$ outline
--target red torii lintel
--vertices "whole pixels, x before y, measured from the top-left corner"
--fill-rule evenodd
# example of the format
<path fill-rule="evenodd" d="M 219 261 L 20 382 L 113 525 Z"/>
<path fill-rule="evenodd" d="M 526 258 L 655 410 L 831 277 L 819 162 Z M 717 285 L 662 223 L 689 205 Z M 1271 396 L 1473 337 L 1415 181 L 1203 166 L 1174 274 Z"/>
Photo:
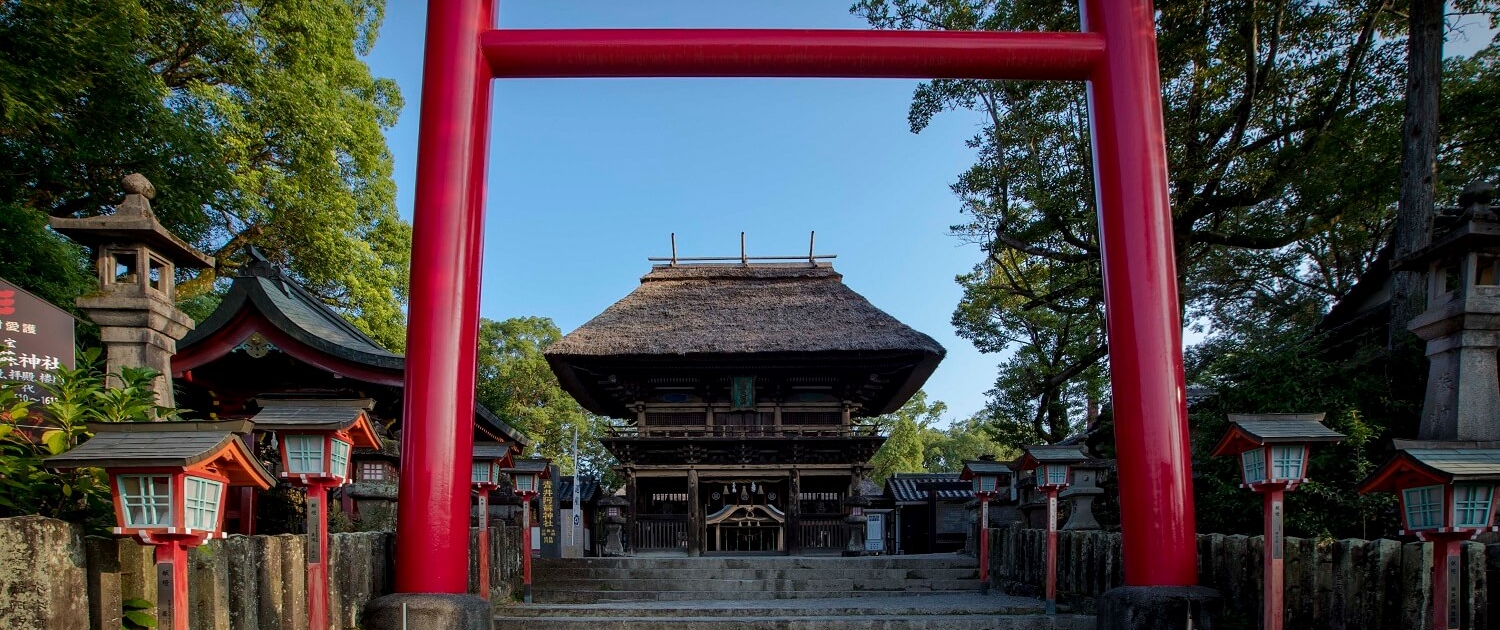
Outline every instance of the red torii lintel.
<path fill-rule="evenodd" d="M 776 30 L 588 30 L 528 31 L 494 29 L 493 0 L 429 0 L 414 214 L 401 494 L 398 512 L 397 593 L 465 593 L 468 573 L 468 475 L 473 436 L 466 422 L 473 405 L 490 86 L 492 78 L 595 77 L 858 77 L 1088 80 L 1120 486 L 1126 584 L 1134 586 L 1182 586 L 1196 584 L 1196 550 L 1181 345 L 1160 88 L 1151 0 L 1082 0 L 1083 33 L 1038 33 Z"/>

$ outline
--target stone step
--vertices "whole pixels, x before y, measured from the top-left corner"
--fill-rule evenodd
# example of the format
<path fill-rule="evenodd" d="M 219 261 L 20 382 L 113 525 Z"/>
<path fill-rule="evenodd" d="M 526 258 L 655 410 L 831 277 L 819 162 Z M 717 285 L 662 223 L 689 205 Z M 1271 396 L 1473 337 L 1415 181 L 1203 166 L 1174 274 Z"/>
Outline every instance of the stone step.
<path fill-rule="evenodd" d="M 679 590 L 673 591 L 639 590 L 553 591 L 542 591 L 534 588 L 533 596 L 536 601 L 546 603 L 585 603 L 639 601 L 715 601 L 725 599 L 726 591 L 710 590 Z M 960 594 L 977 592 L 978 588 L 969 590 L 936 591 L 880 590 L 848 591 L 818 590 L 790 591 L 751 591 L 732 593 L 736 601 L 790 599 L 864 598 L 916 597 L 947 594 Z"/>
<path fill-rule="evenodd" d="M 894 615 L 754 617 L 548 617 L 496 618 L 495 630 L 1093 630 L 1097 624 L 1094 616 L 1062 615 L 1051 616 L 1032 614 L 1004 616 L 970 615 L 930 615 L 914 616 Z"/>
<path fill-rule="evenodd" d="M 496 618 L 496 630 L 944 630 L 1094 630 L 1094 617 L 1066 614 L 1050 616 L 1039 615 L 1043 603 L 1034 599 L 1000 595 L 963 593 L 914 597 L 840 598 L 818 598 L 756 601 L 728 600 L 678 602 L 646 601 L 588 604 L 519 604 L 506 607 Z"/>
<path fill-rule="evenodd" d="M 723 600 L 692 602 L 624 602 L 581 604 L 515 604 L 502 609 L 504 617 L 621 617 L 633 613 L 654 617 L 781 617 L 802 615 L 823 616 L 852 616 L 873 614 L 892 615 L 1016 615 L 1036 613 L 1042 611 L 1042 603 L 1035 599 L 998 595 L 982 595 L 975 593 L 933 595 L 878 601 L 861 598 L 849 598 L 751 601 Z"/>
<path fill-rule="evenodd" d="M 734 593 L 753 591 L 793 591 L 816 590 L 843 591 L 891 591 L 895 590 L 936 591 L 977 590 L 982 586 L 977 579 L 941 579 L 869 578 L 861 577 L 818 577 L 810 579 L 662 579 L 658 578 L 636 579 L 605 578 L 601 579 L 545 579 L 533 577 L 533 591 L 580 591 L 591 592 L 643 590 L 660 591 L 716 591 Z"/>
<path fill-rule="evenodd" d="M 773 579 L 808 580 L 829 578 L 898 579 L 978 579 L 978 567 L 921 567 L 875 568 L 858 567 L 829 569 L 813 568 L 738 569 L 668 568 L 593 568 L 577 566 L 559 566 L 533 569 L 535 582 L 563 580 L 669 579 L 686 581 L 716 579 L 745 580 L 766 580 Z"/>
<path fill-rule="evenodd" d="M 544 570 L 556 568 L 619 569 L 758 569 L 764 570 L 785 569 L 826 569 L 849 570 L 869 569 L 978 568 L 977 558 L 952 554 L 935 554 L 931 555 L 853 557 L 855 558 L 806 556 L 704 557 L 693 558 L 680 556 L 665 557 L 534 559 L 533 570 Z"/>

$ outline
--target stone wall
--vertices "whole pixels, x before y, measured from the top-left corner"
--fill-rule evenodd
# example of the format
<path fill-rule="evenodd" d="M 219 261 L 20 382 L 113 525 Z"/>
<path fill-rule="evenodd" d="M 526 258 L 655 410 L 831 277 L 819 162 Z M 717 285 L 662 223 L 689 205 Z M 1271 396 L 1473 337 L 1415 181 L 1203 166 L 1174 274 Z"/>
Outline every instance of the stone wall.
<path fill-rule="evenodd" d="M 59 521 L 37 517 L 0 519 L 0 628 L 32 628 L 46 630 L 116 630 L 121 627 L 122 602 L 133 598 L 157 602 L 153 550 L 130 539 L 81 538 L 78 527 Z M 237 536 L 211 541 L 192 550 L 189 557 L 190 627 L 194 630 L 308 630 L 306 603 L 305 535 Z M 330 629 L 357 629 L 359 615 L 366 601 L 392 591 L 393 534 L 380 532 L 330 534 Z M 491 600 L 501 604 L 509 599 L 520 579 L 520 528 L 491 527 Z M 477 566 L 471 568 L 471 592 L 477 583 Z"/>
<path fill-rule="evenodd" d="M 1326 628 L 1335 630 L 1430 629 L 1430 591 L 1431 545 L 1425 543 L 1351 539 L 1322 542 L 1288 537 L 1285 542 L 1285 597 L 1289 628 Z M 1199 583 L 1219 590 L 1224 595 L 1229 627 L 1258 628 L 1261 604 L 1263 537 L 1198 535 Z M 1091 611 L 1094 596 L 1123 583 L 1120 534 L 1095 531 L 1063 531 L 1058 534 L 1058 602 Z M 1045 530 L 1004 527 L 991 530 L 991 575 L 995 586 L 1012 593 L 1034 595 L 1041 592 L 1045 574 Z M 1490 628 L 1489 602 L 1500 581 L 1500 545 L 1465 544 L 1461 603 L 1464 629 Z"/>

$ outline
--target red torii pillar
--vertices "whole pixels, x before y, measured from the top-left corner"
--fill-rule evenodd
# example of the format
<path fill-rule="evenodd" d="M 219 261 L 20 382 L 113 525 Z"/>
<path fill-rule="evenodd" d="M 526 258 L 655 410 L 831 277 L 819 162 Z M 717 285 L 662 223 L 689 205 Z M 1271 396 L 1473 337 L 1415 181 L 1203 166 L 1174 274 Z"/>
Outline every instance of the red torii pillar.
<path fill-rule="evenodd" d="M 1082 0 L 1083 33 L 1044 33 L 812 30 L 495 30 L 493 0 L 429 0 L 416 183 L 395 594 L 375 601 L 367 610 L 367 628 L 398 627 L 402 605 L 449 627 L 489 627 L 460 625 L 482 614 L 472 601 L 464 605 L 469 561 L 466 483 L 471 452 L 486 153 L 491 79 L 530 77 L 786 77 L 1040 79 L 1088 81 L 1120 485 L 1126 587 L 1102 599 L 1100 609 L 1112 628 L 1181 627 L 1213 599 L 1205 589 L 1196 589 L 1196 548 L 1177 292 L 1160 87 L 1151 0 Z"/>

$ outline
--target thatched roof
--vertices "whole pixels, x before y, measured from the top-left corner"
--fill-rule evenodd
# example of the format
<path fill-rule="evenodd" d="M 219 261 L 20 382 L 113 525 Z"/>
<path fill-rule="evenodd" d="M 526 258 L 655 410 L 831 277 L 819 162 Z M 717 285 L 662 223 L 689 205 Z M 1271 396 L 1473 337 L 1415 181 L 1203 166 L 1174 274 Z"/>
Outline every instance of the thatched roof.
<path fill-rule="evenodd" d="M 901 323 L 843 284 L 841 275 L 828 264 L 784 264 L 655 266 L 633 292 L 549 348 L 546 355 L 561 357 L 834 352 L 919 352 L 942 357 L 946 352 L 934 339 Z"/>
<path fill-rule="evenodd" d="M 665 375 L 669 371 L 693 377 L 802 372 L 804 376 L 845 379 L 858 386 L 877 385 L 862 394 L 847 393 L 861 403 L 860 414 L 888 413 L 903 404 L 928 378 L 946 352 L 934 339 L 901 323 L 843 284 L 841 275 L 828 264 L 702 264 L 654 266 L 633 292 L 547 349 L 545 356 L 565 389 L 590 411 L 615 417 L 631 417 L 629 395 L 614 387 L 614 373 L 631 372 Z"/>

